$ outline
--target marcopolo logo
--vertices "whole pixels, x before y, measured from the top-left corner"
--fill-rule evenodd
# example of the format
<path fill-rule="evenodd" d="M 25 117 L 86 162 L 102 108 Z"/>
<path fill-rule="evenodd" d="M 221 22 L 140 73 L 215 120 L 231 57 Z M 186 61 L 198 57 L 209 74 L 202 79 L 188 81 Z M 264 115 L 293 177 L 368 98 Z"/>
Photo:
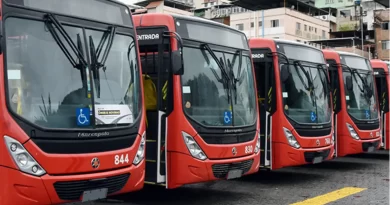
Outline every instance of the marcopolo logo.
<path fill-rule="evenodd" d="M 78 133 L 78 137 L 97 137 L 108 136 L 111 134 L 108 132 L 98 132 L 96 133 Z"/>
<path fill-rule="evenodd" d="M 140 40 L 158 40 L 159 38 L 159 34 L 143 34 L 141 35 L 137 35 L 137 39 Z"/>

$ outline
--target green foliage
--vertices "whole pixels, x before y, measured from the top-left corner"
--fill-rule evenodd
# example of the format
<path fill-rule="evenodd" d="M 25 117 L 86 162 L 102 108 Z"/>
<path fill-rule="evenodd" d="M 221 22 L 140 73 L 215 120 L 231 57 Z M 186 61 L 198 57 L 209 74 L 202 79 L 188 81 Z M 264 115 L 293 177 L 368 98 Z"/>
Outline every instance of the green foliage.
<path fill-rule="evenodd" d="M 347 31 L 354 30 L 355 28 L 354 24 L 343 24 L 338 26 L 338 31 Z"/>

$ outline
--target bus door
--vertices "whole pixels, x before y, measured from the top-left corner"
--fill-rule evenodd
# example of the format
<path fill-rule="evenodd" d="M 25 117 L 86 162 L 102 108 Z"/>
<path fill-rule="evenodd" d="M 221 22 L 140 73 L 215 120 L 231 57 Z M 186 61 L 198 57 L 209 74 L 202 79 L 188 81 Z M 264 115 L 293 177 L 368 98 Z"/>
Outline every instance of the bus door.
<path fill-rule="evenodd" d="M 255 71 L 256 81 L 258 92 L 258 100 L 260 111 L 260 121 L 261 125 L 260 134 L 261 139 L 260 146 L 261 151 L 260 166 L 262 168 L 268 168 L 272 169 L 272 116 L 275 111 L 276 106 L 274 70 L 273 58 L 266 55 L 272 52 L 268 48 L 266 49 L 252 49 L 252 57 L 254 65 Z"/>
<path fill-rule="evenodd" d="M 376 80 L 376 86 L 377 90 L 380 109 L 381 119 L 382 144 L 381 147 L 384 148 L 386 147 L 388 138 L 386 136 L 386 125 L 390 123 L 388 121 L 387 123 L 386 115 L 389 114 L 388 89 L 388 87 L 385 70 L 381 68 L 374 68 L 374 73 Z"/>
<path fill-rule="evenodd" d="M 166 186 L 166 171 L 167 169 L 165 144 L 167 136 L 167 124 L 169 120 L 169 114 L 167 109 L 171 108 L 172 102 L 170 97 L 172 94 L 172 79 L 170 71 L 170 47 L 169 38 L 164 38 L 164 33 L 168 29 L 165 27 L 138 27 L 137 31 L 140 55 L 142 66 L 144 95 L 147 119 L 146 120 L 147 129 L 146 132 L 146 165 L 145 184 L 158 184 Z"/>
<path fill-rule="evenodd" d="M 338 129 L 337 124 L 338 124 L 337 117 L 340 111 L 341 111 L 340 90 L 340 83 L 339 79 L 338 66 L 336 65 L 336 61 L 333 59 L 327 59 L 326 61 L 328 65 L 328 69 L 331 87 L 332 93 L 333 108 L 334 116 L 333 122 L 334 124 L 334 135 L 333 133 L 334 138 L 333 140 L 335 144 L 334 145 L 334 157 L 337 157 L 337 146 L 338 148 L 337 133 Z"/>

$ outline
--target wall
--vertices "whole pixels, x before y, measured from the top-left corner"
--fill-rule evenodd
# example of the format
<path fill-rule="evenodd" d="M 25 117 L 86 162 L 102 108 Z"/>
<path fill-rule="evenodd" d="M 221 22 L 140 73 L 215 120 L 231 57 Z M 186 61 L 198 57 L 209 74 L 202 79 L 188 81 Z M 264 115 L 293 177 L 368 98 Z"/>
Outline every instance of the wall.
<path fill-rule="evenodd" d="M 375 29 L 375 36 L 377 52 L 378 58 L 384 60 L 390 60 L 390 50 L 388 49 L 382 50 L 382 41 L 386 41 L 390 40 L 390 34 L 389 29 L 386 29 L 386 30 L 381 27 L 381 23 L 390 21 L 390 10 L 386 8 L 386 10 L 373 11 L 376 18 L 376 22 L 378 23 Z"/>
<path fill-rule="evenodd" d="M 288 8 L 278 8 L 274 9 L 264 10 L 264 23 L 262 20 L 262 11 L 233 14 L 230 17 L 230 26 L 237 29 L 236 24 L 244 24 L 243 32 L 249 37 L 262 37 L 263 32 L 261 25 L 260 28 L 258 22 L 261 21 L 264 26 L 264 37 L 273 38 L 277 37 L 292 40 L 298 41 L 305 42 L 309 40 L 322 39 L 322 31 L 325 31 L 325 38 L 329 38 L 329 21 L 325 21 L 296 11 Z M 276 20 L 279 19 L 279 27 L 271 27 L 271 20 Z M 304 31 L 304 24 L 308 28 L 313 26 L 313 32 Z M 297 32 L 296 24 L 297 22 L 301 23 L 301 32 Z M 251 28 L 251 22 L 254 22 L 254 26 L 255 27 Z M 315 28 L 317 29 L 317 33 L 315 33 Z"/>
<path fill-rule="evenodd" d="M 354 5 L 354 1 L 356 0 L 315 0 L 315 7 L 322 8 L 326 8 L 330 7 L 335 8 L 340 8 L 352 6 Z M 371 1 L 369 0 L 363 0 L 360 2 Z"/>

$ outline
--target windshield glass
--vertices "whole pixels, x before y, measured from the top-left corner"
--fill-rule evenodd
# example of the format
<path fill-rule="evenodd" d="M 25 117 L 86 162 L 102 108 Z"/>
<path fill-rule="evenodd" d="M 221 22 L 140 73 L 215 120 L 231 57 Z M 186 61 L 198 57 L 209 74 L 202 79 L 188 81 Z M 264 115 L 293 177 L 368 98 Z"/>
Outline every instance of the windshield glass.
<path fill-rule="evenodd" d="M 363 58 L 352 56 L 344 55 L 340 57 L 342 63 L 348 66 L 352 69 L 353 75 L 348 69 L 343 69 L 343 74 L 345 90 L 345 96 L 347 104 L 347 110 L 350 115 L 359 120 L 363 120 L 378 119 L 377 101 L 376 100 L 377 92 L 374 86 L 375 84 L 371 66 L 369 61 Z M 352 90 L 347 90 L 346 79 L 349 75 L 352 77 L 353 86 Z M 370 91 L 372 94 L 371 96 L 367 95 Z"/>
<path fill-rule="evenodd" d="M 327 78 L 324 58 L 322 52 L 316 49 L 304 46 L 300 46 L 285 44 L 279 44 L 279 49 L 280 47 L 291 62 L 287 65 L 285 60 L 281 61 L 280 68 L 286 65 L 290 74 L 286 81 L 282 83 L 282 94 L 284 105 L 284 110 L 287 116 L 298 123 L 307 124 L 327 123 L 330 122 L 332 113 L 330 97 L 330 92 L 327 86 Z"/>
<path fill-rule="evenodd" d="M 240 75 L 238 75 L 239 67 L 239 55 L 232 66 L 235 77 L 239 76 L 242 77 L 236 85 L 236 90 L 237 102 L 234 98 L 235 94 L 232 90 L 227 89 L 225 84 L 217 80 L 225 77 L 216 62 L 207 50 L 202 54 L 201 49 L 185 47 L 183 51 L 184 59 L 184 74 L 182 78 L 183 106 L 186 114 L 201 124 L 208 126 L 239 126 L 252 125 L 256 119 L 256 104 L 254 84 L 251 62 L 249 56 L 242 56 L 242 63 Z M 222 62 L 228 62 L 233 63 L 233 54 L 214 52 L 219 59 L 222 58 Z M 209 59 L 208 63 L 204 55 Z"/>
<path fill-rule="evenodd" d="M 82 75 L 80 71 L 74 67 L 56 42 L 51 34 L 45 27 L 44 22 L 25 19 L 9 18 L 6 21 L 6 32 L 7 48 L 6 59 L 10 110 L 25 119 L 39 126 L 50 128 L 90 128 L 95 127 L 94 118 L 98 125 L 105 124 L 106 126 L 129 125 L 138 117 L 140 108 L 138 72 L 135 48 L 128 54 L 128 47 L 133 41 L 133 37 L 116 34 L 105 65 L 106 70 L 100 69 L 100 83 L 101 89 L 100 98 L 96 97 L 95 83 L 86 67 L 86 74 Z M 75 27 L 63 26 L 66 31 L 85 56 L 89 50 L 83 49 L 90 43 L 84 42 L 83 29 Z M 98 44 L 103 32 L 87 30 L 86 34 L 93 37 L 93 41 Z M 72 56 L 77 59 L 68 44 L 64 43 Z M 88 82 L 88 87 L 83 86 L 82 77 Z M 60 35 L 61 41 L 65 42 L 64 38 Z M 90 87 L 95 88 L 92 93 Z"/>

